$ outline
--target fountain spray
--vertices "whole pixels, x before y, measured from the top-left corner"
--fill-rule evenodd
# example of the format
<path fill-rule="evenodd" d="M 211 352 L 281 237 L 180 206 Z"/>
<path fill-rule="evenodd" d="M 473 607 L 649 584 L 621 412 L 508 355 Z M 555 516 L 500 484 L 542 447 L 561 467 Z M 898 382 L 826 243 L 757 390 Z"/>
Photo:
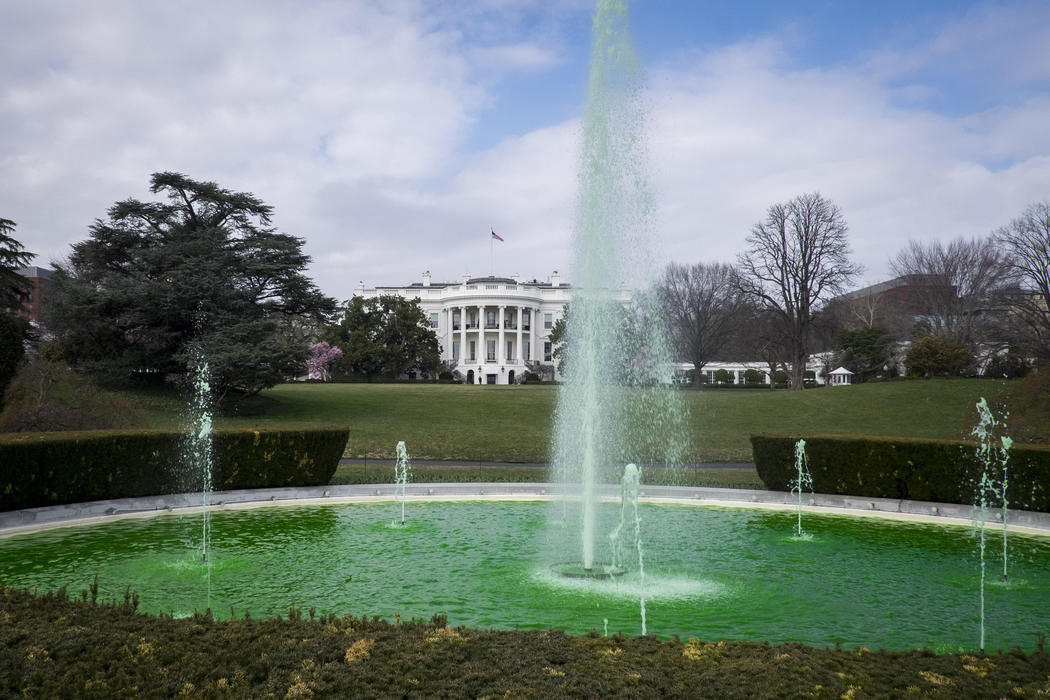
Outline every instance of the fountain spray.
<path fill-rule="evenodd" d="M 185 441 L 185 462 L 194 478 L 195 485 L 199 483 L 202 495 L 202 532 L 200 550 L 200 560 L 205 565 L 207 596 L 210 605 L 211 574 L 210 547 L 210 500 L 213 488 L 213 453 L 211 377 L 209 365 L 199 347 L 194 346 L 191 350 L 191 380 L 193 392 L 190 400 L 188 434 Z"/>
<path fill-rule="evenodd" d="M 598 483 L 613 480 L 613 466 L 641 459 L 679 464 L 684 421 L 676 393 L 661 386 L 670 368 L 666 326 L 651 288 L 655 277 L 651 220 L 652 204 L 648 183 L 642 91 L 642 73 L 631 42 L 625 0 L 598 0 L 593 23 L 588 95 L 583 117 L 576 221 L 573 234 L 572 265 L 573 298 L 567 318 L 562 385 L 558 394 L 552 455 L 553 481 L 566 490 L 564 504 L 579 508 L 579 562 L 583 575 L 603 575 L 606 567 L 598 561 Z"/>
<path fill-rule="evenodd" d="M 1013 443 L 1012 439 L 1002 434 L 1005 429 L 1005 420 L 997 420 L 984 397 L 977 402 L 978 422 L 970 434 L 979 441 L 976 453 L 982 472 L 978 487 L 980 492 L 979 499 L 987 501 L 989 497 L 997 502 L 1001 510 L 1002 532 L 1002 582 L 1008 581 L 1008 524 L 1009 451 Z"/>
<path fill-rule="evenodd" d="M 619 523 L 609 535 L 613 553 L 612 561 L 614 569 L 626 568 L 626 556 L 624 550 L 624 541 L 629 538 L 633 543 L 637 559 L 639 579 L 641 628 L 642 634 L 646 635 L 645 579 L 643 553 L 641 535 L 641 521 L 638 505 L 641 471 L 634 463 L 626 465 L 621 482 L 621 509 Z M 633 523 L 633 532 L 629 534 L 624 532 L 624 526 Z"/>
<path fill-rule="evenodd" d="M 808 461 L 806 456 L 804 439 L 800 439 L 796 442 L 795 452 L 796 478 L 790 482 L 791 493 L 798 493 L 797 512 L 797 525 L 796 538 L 801 539 L 807 538 L 801 526 L 802 512 L 802 494 L 805 489 L 812 492 L 813 486 L 812 477 L 808 469 Z"/>
<path fill-rule="evenodd" d="M 407 496 L 407 484 L 410 478 L 410 464 L 406 448 L 404 441 L 399 441 L 396 446 L 395 483 L 396 484 L 395 493 L 400 492 L 401 510 L 401 525 L 405 525 L 405 504 Z"/>
<path fill-rule="evenodd" d="M 210 517 L 209 508 L 212 489 L 212 401 L 210 383 L 210 369 L 199 348 L 194 348 L 192 355 L 192 373 L 193 395 L 190 408 L 190 433 L 188 443 L 188 449 L 192 470 L 201 477 L 203 516 L 203 526 L 201 552 L 201 561 L 208 562 L 210 531 Z"/>
<path fill-rule="evenodd" d="M 976 405 L 979 421 L 970 434 L 979 442 L 975 453 L 982 470 L 976 484 L 974 515 L 976 535 L 978 541 L 979 559 L 979 635 L 980 650 L 984 650 L 985 630 L 985 560 L 986 550 L 985 527 L 992 500 L 997 501 L 1001 508 L 1002 530 L 1002 582 L 1008 582 L 1008 529 L 1007 525 L 1008 511 L 1008 501 L 1007 497 L 1009 450 L 1012 446 L 1012 439 L 1001 434 L 996 441 L 996 435 L 1005 426 L 996 419 L 983 396 Z"/>

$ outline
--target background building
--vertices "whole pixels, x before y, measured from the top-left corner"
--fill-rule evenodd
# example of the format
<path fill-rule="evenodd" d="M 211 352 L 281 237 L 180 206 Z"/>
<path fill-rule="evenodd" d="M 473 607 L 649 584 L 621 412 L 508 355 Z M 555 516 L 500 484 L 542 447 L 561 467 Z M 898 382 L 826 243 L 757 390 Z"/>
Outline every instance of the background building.
<path fill-rule="evenodd" d="M 29 294 L 21 309 L 14 309 L 15 313 L 29 319 L 35 324 L 40 325 L 42 321 L 41 308 L 42 299 L 46 296 L 48 287 L 53 271 L 49 269 L 33 266 L 17 269 L 16 273 L 27 279 L 29 283 Z"/>
<path fill-rule="evenodd" d="M 442 361 L 465 382 L 476 384 L 511 384 L 520 382 L 527 370 L 553 380 L 556 372 L 550 333 L 571 297 L 571 286 L 562 283 L 556 270 L 545 283 L 537 280 L 521 281 L 517 275 L 510 277 L 465 277 L 459 282 L 433 282 L 429 271 L 423 274 L 422 281 L 403 286 L 380 286 L 367 288 L 360 282 L 353 295 L 368 299 L 389 294 L 418 300 L 440 342 Z"/>

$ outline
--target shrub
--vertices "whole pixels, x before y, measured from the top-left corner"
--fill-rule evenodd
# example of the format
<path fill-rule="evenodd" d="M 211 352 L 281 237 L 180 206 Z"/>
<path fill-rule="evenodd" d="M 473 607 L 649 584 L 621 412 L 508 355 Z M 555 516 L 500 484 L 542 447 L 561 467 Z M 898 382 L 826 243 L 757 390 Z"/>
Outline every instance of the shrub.
<path fill-rule="evenodd" d="M 714 371 L 714 382 L 717 384 L 730 384 L 734 383 L 734 377 L 732 373 L 725 369 L 719 369 Z"/>
<path fill-rule="evenodd" d="M 934 653 L 928 649 L 903 651 L 815 648 L 796 643 L 682 640 L 642 636 L 569 635 L 557 630 L 477 630 L 449 627 L 446 616 L 436 613 L 430 621 L 369 618 L 325 612 L 307 619 L 292 605 L 285 619 L 257 619 L 244 612 L 244 619 L 218 621 L 209 611 L 184 618 L 135 613 L 137 595 L 127 589 L 123 601 L 98 600 L 95 591 L 82 590 L 83 600 L 71 600 L 65 589 L 41 595 L 0 587 L 0 616 L 4 621 L 5 644 L 0 649 L 0 686 L 4 697 L 399 697 L 907 697 L 1037 697 L 1045 694 L 1050 662 L 1040 643 L 1036 651 Z"/>
<path fill-rule="evenodd" d="M 1005 406 L 1009 414 L 1009 434 L 1019 442 L 1043 444 L 1050 443 L 1050 365 L 1043 365 L 1028 373 L 1005 397 Z"/>
<path fill-rule="evenodd" d="M 84 501 L 153 495 L 200 489 L 200 482 L 185 478 L 182 458 L 185 433 L 174 431 L 111 430 L 103 431 L 0 435 L 0 511 Z M 213 486 L 217 490 L 328 484 L 346 445 L 348 430 L 335 428 L 300 430 L 217 430 L 213 435 Z"/>
<path fill-rule="evenodd" d="M 962 441 L 865 436 L 809 435 L 751 435 L 754 459 L 759 476 L 768 489 L 790 491 L 790 482 L 796 475 L 794 444 L 801 438 L 806 439 L 806 454 L 815 492 L 834 494 L 969 504 L 974 502 L 974 485 L 981 471 L 975 456 L 976 443 Z M 1008 496 L 1011 504 L 1024 509 L 1050 512 L 1050 446 L 1015 444 L 1010 451 Z"/>
<path fill-rule="evenodd" d="M 781 370 L 777 370 L 774 375 L 774 380 L 775 384 L 787 384 L 790 380 L 789 376 L 785 371 Z"/>
<path fill-rule="evenodd" d="M 28 326 L 25 321 L 9 314 L 0 311 L 0 405 L 2 407 L 5 389 L 14 377 L 25 356 L 24 340 Z"/>
<path fill-rule="evenodd" d="M 983 376 L 991 378 L 1023 378 L 1032 370 L 1028 360 L 1011 350 L 1004 354 L 997 355 L 988 361 L 983 370 Z"/>
<path fill-rule="evenodd" d="M 77 374 L 66 365 L 37 358 L 22 367 L 11 383 L 5 396 L 4 409 L 0 416 L 0 430 L 6 432 L 89 430 L 133 427 L 140 419 L 140 410 L 124 397 L 99 389 L 95 383 Z"/>
<path fill-rule="evenodd" d="M 438 379 L 445 381 L 450 381 L 454 379 L 452 372 L 448 371 L 441 371 L 438 375 Z"/>
<path fill-rule="evenodd" d="M 745 384 L 762 384 L 764 381 L 764 377 L 763 373 L 755 369 L 747 369 L 744 373 L 744 380 Z"/>
<path fill-rule="evenodd" d="M 964 346 L 945 336 L 934 336 L 917 339 L 910 347 L 904 357 L 904 361 L 908 374 L 914 376 L 961 376 L 974 365 L 974 358 L 971 352 Z"/>

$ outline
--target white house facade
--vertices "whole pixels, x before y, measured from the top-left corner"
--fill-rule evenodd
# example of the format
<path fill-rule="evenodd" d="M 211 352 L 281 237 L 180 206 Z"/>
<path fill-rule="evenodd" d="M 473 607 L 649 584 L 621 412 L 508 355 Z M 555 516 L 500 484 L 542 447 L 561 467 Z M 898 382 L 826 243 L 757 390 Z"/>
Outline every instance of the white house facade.
<path fill-rule="evenodd" d="M 464 277 L 458 282 L 433 282 L 429 271 L 423 274 L 422 281 L 403 286 L 379 286 L 367 288 L 360 282 L 353 295 L 369 299 L 386 295 L 418 300 L 440 342 L 442 362 L 468 384 L 512 384 L 520 382 L 528 370 L 554 378 L 555 364 L 552 358 L 553 347 L 549 337 L 554 324 L 563 316 L 565 304 L 571 299 L 571 287 L 562 283 L 557 270 L 545 283 L 537 280 L 521 281 L 517 275 L 510 277 Z"/>

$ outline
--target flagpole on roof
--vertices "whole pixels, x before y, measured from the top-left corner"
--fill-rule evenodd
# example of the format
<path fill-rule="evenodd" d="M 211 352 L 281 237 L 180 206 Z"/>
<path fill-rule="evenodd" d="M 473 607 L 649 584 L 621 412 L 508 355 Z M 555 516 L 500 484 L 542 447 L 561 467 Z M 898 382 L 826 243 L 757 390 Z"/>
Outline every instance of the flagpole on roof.
<path fill-rule="evenodd" d="M 491 235 L 490 238 L 490 277 L 494 277 L 494 235 Z M 490 228 L 490 233 L 494 234 L 494 230 Z"/>

